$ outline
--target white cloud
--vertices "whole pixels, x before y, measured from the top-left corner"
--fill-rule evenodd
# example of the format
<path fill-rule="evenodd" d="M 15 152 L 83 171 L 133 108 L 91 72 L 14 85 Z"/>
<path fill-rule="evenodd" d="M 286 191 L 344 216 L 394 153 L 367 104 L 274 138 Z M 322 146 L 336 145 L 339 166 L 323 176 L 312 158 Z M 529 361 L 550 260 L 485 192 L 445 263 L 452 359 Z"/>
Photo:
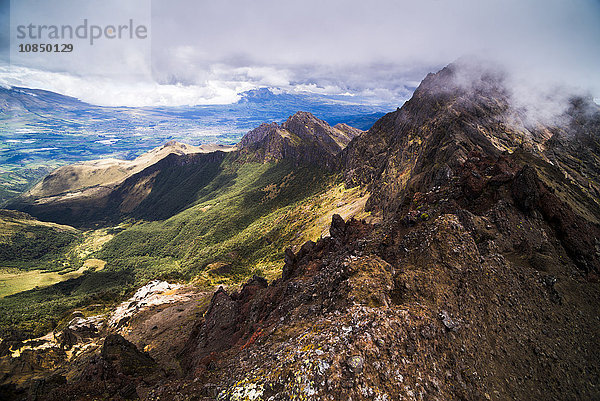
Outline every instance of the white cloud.
<path fill-rule="evenodd" d="M 239 98 L 238 93 L 251 88 L 242 82 L 207 81 L 204 85 L 161 84 L 151 81 L 137 81 L 119 80 L 112 77 L 84 76 L 76 76 L 64 73 L 42 71 L 24 67 L 6 67 L 0 67 L 0 85 L 30 87 L 52 91 L 74 97 L 89 103 L 104 106 L 172 106 L 210 104 L 226 104 L 236 102 Z"/>
<path fill-rule="evenodd" d="M 224 104 L 230 104 L 239 100 L 242 92 L 263 87 L 275 88 L 278 93 L 311 93 L 325 95 L 356 96 L 358 103 L 383 104 L 393 102 L 401 102 L 407 99 L 408 91 L 402 92 L 403 96 L 386 89 L 363 89 L 350 92 L 345 88 L 333 85 L 318 85 L 314 83 L 291 84 L 290 72 L 269 67 L 231 67 L 219 64 L 211 67 L 206 73 L 203 80 L 198 83 L 183 84 L 179 82 L 171 83 L 167 82 L 161 83 L 152 80 L 126 79 L 122 76 L 74 75 L 62 72 L 52 72 L 17 66 L 0 66 L 0 85 L 7 87 L 13 86 L 28 87 L 52 91 L 73 97 L 92 104 L 103 106 L 129 106 L 133 107 L 152 106 L 174 106 Z"/>

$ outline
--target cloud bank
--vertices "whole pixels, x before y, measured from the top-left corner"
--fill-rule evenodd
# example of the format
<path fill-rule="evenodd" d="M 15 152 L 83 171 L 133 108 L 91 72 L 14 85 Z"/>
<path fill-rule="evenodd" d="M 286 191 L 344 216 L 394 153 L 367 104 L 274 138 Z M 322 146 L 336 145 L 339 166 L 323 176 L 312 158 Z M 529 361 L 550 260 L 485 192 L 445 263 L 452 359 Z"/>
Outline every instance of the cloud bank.
<path fill-rule="evenodd" d="M 514 79 L 535 87 L 559 87 L 588 92 L 600 99 L 600 2 L 593 0 L 531 0 L 526 2 L 514 0 L 430 0 L 418 1 L 376 0 L 369 2 L 353 0 L 307 0 L 300 2 L 261 0 L 250 2 L 239 0 L 153 0 L 151 4 L 150 58 L 144 54 L 136 55 L 135 48 L 127 49 L 127 58 L 91 53 L 83 60 L 94 65 L 93 71 L 41 59 L 32 64 L 7 67 L 0 70 L 0 82 L 55 90 L 93 103 L 105 105 L 166 105 L 224 103 L 236 101 L 240 91 L 261 87 L 272 87 L 287 91 L 308 91 L 332 94 L 351 94 L 384 103 L 402 103 L 427 72 L 434 71 L 462 56 L 472 54 L 497 60 L 513 74 Z M 72 18 L 76 20 L 82 16 L 74 8 Z"/>

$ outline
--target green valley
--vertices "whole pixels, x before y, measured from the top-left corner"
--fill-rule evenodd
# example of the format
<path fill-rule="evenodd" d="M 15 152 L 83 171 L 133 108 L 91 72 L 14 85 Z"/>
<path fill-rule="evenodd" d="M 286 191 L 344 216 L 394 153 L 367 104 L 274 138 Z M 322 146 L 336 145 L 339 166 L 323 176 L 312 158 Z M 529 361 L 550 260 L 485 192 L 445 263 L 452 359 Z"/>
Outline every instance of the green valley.
<path fill-rule="evenodd" d="M 17 293 L 0 299 L 0 337 L 20 339 L 45 335 L 73 308 L 103 309 L 121 300 L 137 288 L 154 279 L 184 282 L 192 281 L 199 287 L 211 287 L 219 284 L 236 285 L 254 274 L 274 279 L 280 274 L 286 246 L 300 246 L 307 240 L 316 240 L 328 229 L 332 213 L 340 213 L 346 218 L 352 216 L 366 217 L 362 209 L 367 198 L 358 188 L 348 190 L 341 182 L 341 177 L 322 166 L 285 159 L 258 162 L 242 151 L 226 153 L 220 152 L 192 155 L 170 155 L 129 178 L 106 197 L 108 206 L 101 210 L 116 223 L 105 228 L 91 229 L 79 234 L 78 241 L 70 247 L 59 248 L 41 244 L 47 249 L 57 249 L 48 258 L 48 263 L 64 263 L 59 267 L 51 267 L 70 278 L 54 285 Z M 83 269 L 74 274 L 90 258 L 107 261 L 103 270 Z M 100 225 L 103 220 L 96 214 L 80 214 L 76 222 L 82 222 L 83 215 Z M 31 275 L 31 280 L 45 279 L 47 272 Z M 32 209 L 43 216 L 45 203 Z M 52 237 L 47 240 L 60 245 L 60 237 Z M 341 150 L 343 143 L 334 145 L 332 152 Z M 292 146 L 302 146 L 305 142 L 296 140 Z M 36 251 L 33 242 L 27 252 Z M 66 214 L 62 216 L 67 222 L 70 215 Z M 142 185 L 146 186 L 146 191 L 139 191 Z M 122 208 L 133 203 L 136 207 Z M 258 146 L 270 149 L 265 143 Z M 110 214 L 120 209 L 120 214 Z"/>

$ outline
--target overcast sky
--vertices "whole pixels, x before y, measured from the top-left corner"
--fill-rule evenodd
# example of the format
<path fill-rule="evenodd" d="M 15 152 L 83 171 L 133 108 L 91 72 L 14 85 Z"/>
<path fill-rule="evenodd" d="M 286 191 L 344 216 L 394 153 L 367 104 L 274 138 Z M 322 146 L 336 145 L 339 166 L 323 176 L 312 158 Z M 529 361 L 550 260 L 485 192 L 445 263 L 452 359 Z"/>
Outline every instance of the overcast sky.
<path fill-rule="evenodd" d="M 411 0 L 310 0 L 296 1 L 274 0 L 138 0 L 134 1 L 100 0 L 14 0 L 9 8 L 7 0 L 1 0 L 0 17 L 3 27 L 0 43 L 5 58 L 0 68 L 0 83 L 47 89 L 74 96 L 92 103 L 106 105 L 164 105 L 226 103 L 236 101 L 238 92 L 259 87 L 273 87 L 289 91 L 304 90 L 323 93 L 350 94 L 369 101 L 401 104 L 427 72 L 432 72 L 462 56 L 475 54 L 496 58 L 525 80 L 543 85 L 558 84 L 590 91 L 595 98 L 600 98 L 600 1 L 596 0 Z M 17 54 L 16 24 L 81 24 L 84 18 L 101 26 L 126 22 L 130 19 L 149 28 L 149 38 L 142 40 L 100 40 L 91 47 L 86 41 L 72 41 L 77 49 L 70 55 Z M 7 59 L 7 35 L 10 35 L 11 65 Z M 10 7 L 11 18 L 7 33 L 7 14 Z M 55 40 L 50 43 L 63 43 L 69 40 Z"/>

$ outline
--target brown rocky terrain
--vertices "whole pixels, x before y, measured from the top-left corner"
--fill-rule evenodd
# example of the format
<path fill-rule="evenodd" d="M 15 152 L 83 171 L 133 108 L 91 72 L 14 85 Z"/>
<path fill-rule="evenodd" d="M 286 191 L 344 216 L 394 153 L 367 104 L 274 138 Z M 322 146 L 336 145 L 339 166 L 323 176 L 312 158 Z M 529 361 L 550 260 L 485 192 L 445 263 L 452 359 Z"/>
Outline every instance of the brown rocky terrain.
<path fill-rule="evenodd" d="M 329 236 L 305 243 L 297 252 L 287 250 L 281 278 L 270 283 L 255 276 L 239 288 L 185 289 L 194 294 L 141 309 L 119 327 L 101 326 L 93 341 L 76 340 L 85 350 L 65 363 L 65 350 L 57 346 L 27 352 L 29 366 L 35 357 L 45 365 L 22 380 L 30 386 L 4 385 L 5 394 L 28 399 L 267 400 L 592 400 L 600 398 L 600 317 L 597 311 L 600 299 L 600 211 L 598 203 L 599 109 L 587 99 L 575 98 L 559 125 L 532 124 L 512 103 L 501 72 L 456 64 L 427 76 L 410 101 L 375 124 L 372 129 L 352 140 L 344 151 L 332 145 L 324 166 L 337 166 L 347 184 L 363 186 L 371 195 L 365 207 L 380 218 L 367 222 L 333 216 Z M 298 160 L 290 148 L 303 126 L 319 123 L 301 113 L 280 126 L 260 126 L 240 144 L 251 155 L 252 144 L 267 140 L 274 146 L 256 157 L 279 154 Z M 18 358 L 9 359 L 10 349 L 2 349 L 3 363 L 15 371 Z"/>

